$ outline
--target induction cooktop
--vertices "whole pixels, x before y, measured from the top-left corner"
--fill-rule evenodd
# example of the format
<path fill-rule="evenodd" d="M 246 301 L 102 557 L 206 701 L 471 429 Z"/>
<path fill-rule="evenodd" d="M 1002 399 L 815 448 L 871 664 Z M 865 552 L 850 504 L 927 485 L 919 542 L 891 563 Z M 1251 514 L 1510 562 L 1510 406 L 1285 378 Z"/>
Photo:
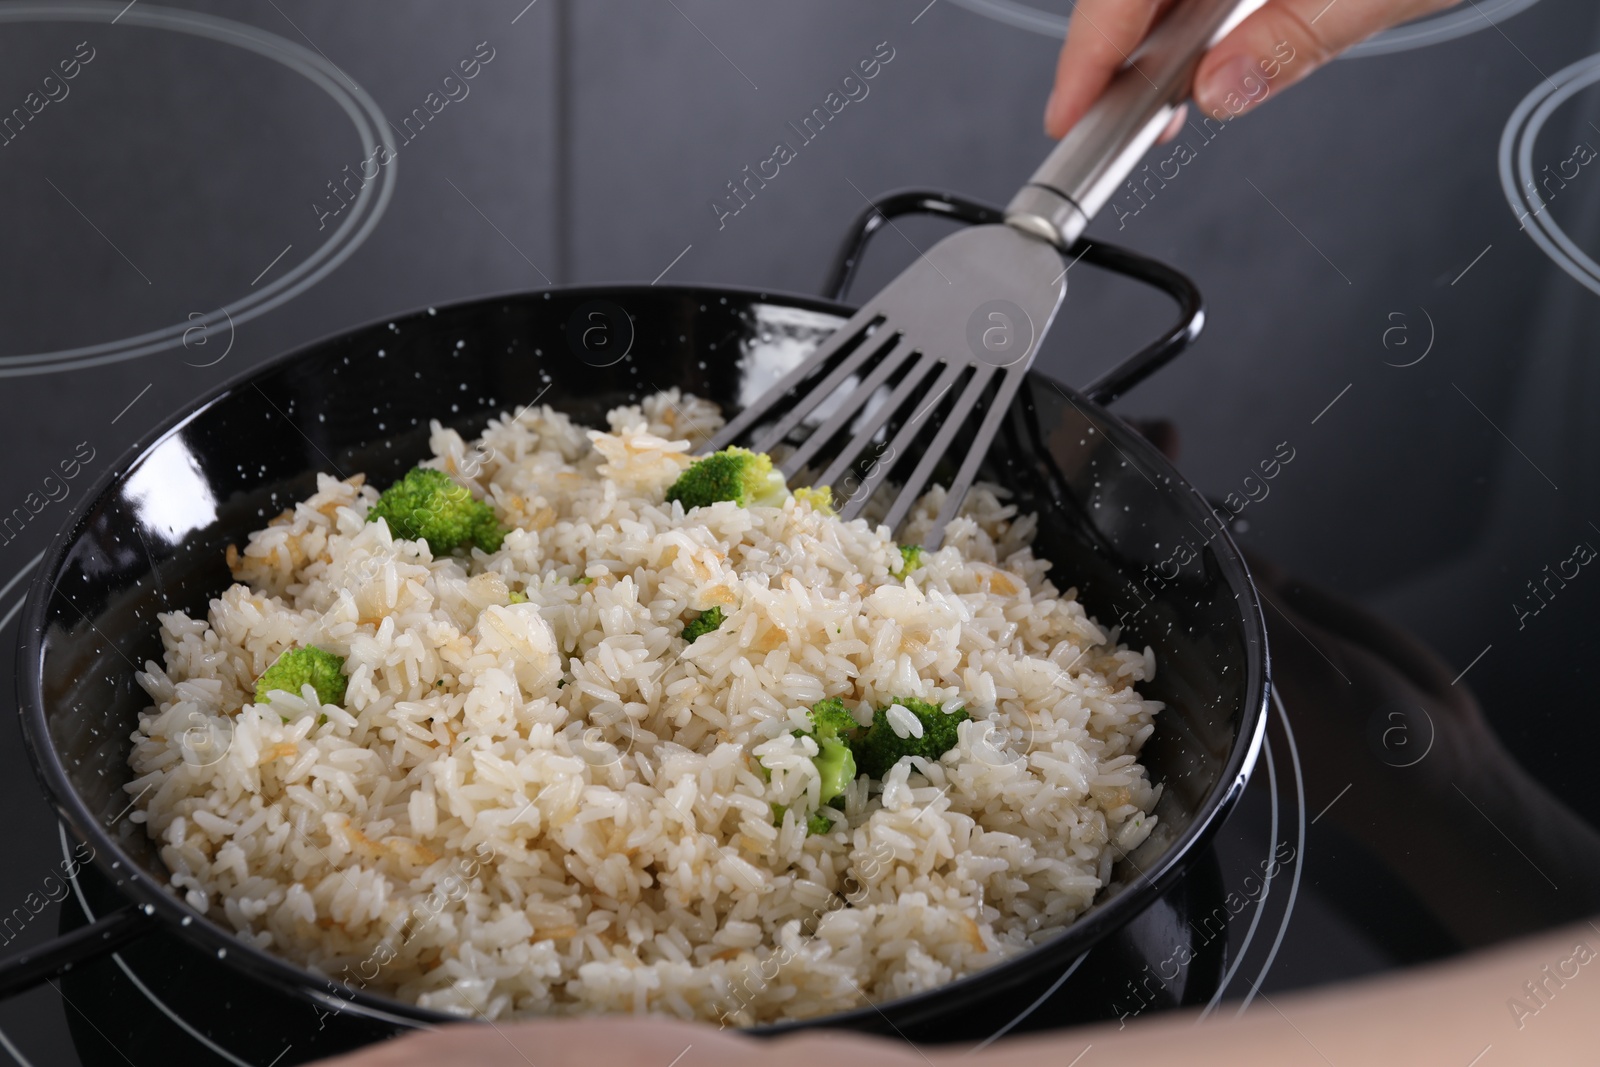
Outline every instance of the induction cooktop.
<path fill-rule="evenodd" d="M 1188 125 L 1090 232 L 1173 263 L 1201 284 L 1209 325 L 1194 348 L 1119 404 L 1231 518 L 1266 602 L 1275 680 L 1267 744 L 1245 797 L 1200 865 L 1137 922 L 1015 1009 L 945 1036 L 971 1044 L 1092 1019 L 1126 1024 L 1183 1006 L 1205 1017 L 1259 1010 L 1280 993 L 1443 958 L 1600 911 L 1600 796 L 1592 787 L 1596 653 L 1600 375 L 1592 345 L 1600 323 L 1600 12 L 1565 0 L 1481 0 L 1385 33 L 1237 123 Z M 443 4 L 0 2 L 0 195 L 11 208 L 0 309 L 9 462 L 0 467 L 0 639 L 11 642 L 38 555 L 109 462 L 183 404 L 259 361 L 337 330 L 423 305 L 556 282 L 693 281 L 815 293 L 837 238 L 872 194 L 932 184 L 1002 202 L 1049 148 L 1039 123 L 1068 0 L 824 0 L 760 10 L 726 0 L 493 0 Z M 28 1064 L 301 1063 L 384 1036 L 383 1025 L 317 1014 L 160 932 L 0 1004 L 0 1057 Z M 0 795 L 13 827 L 0 882 L 0 951 L 22 950 L 104 914 L 116 891 L 89 867 L 67 881 L 74 846 L 43 799 L 12 716 L 0 728 Z M 1079 384 L 1141 342 L 1168 312 L 1157 299 L 1074 273 L 1061 320 L 1039 357 L 1044 371 Z M 880 56 L 880 74 L 752 196 L 729 200 L 730 188 L 864 56 Z M 941 234 L 940 223 L 908 220 L 870 252 L 857 292 L 870 291 Z"/>

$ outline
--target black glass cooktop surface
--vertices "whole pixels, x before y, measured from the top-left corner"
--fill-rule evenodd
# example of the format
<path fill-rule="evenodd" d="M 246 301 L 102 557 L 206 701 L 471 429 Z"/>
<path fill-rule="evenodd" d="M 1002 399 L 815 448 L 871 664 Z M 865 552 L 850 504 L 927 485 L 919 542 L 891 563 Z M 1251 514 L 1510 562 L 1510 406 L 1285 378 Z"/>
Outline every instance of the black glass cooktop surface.
<path fill-rule="evenodd" d="M 1600 11 L 1566 0 L 1481 0 L 1382 36 L 1237 123 L 1187 125 L 1089 231 L 1178 266 L 1205 291 L 1209 322 L 1193 349 L 1114 406 L 1141 424 L 1230 519 L 1266 602 L 1275 686 L 1264 758 L 1205 861 L 1133 926 L 1031 1003 L 956 1036 L 965 1041 L 1090 1019 L 1131 1021 L 1184 1004 L 1209 1015 L 1247 1011 L 1263 997 L 1443 958 L 1600 911 L 1600 795 L 1592 786 L 1600 528 L 1597 500 L 1600 296 Z M 2 2 L 0 9 L 0 197 L 11 209 L 0 303 L 8 462 L 0 468 L 0 623 L 9 642 L 39 553 L 113 459 L 194 398 L 266 358 L 339 330 L 430 304 L 567 282 L 695 282 L 816 293 L 837 239 L 872 194 L 931 185 L 1002 203 L 1049 148 L 1039 124 L 1067 0 L 825 0 L 776 7 L 703 0 L 649 6 L 617 0 L 418 4 Z M 22 1064 L 297 1063 L 380 1036 L 382 1026 L 318 1016 L 167 933 L 0 1003 L 0 1055 Z M 3 950 L 32 947 L 105 911 L 116 895 L 95 873 L 65 880 L 72 851 L 34 777 L 13 715 L 0 726 L 0 796 L 13 828 L 0 883 Z M 1078 270 L 1039 365 L 1064 381 L 1086 383 L 1171 314 L 1159 298 Z M 871 291 L 946 231 L 939 222 L 904 220 L 870 251 L 856 292 Z M 879 74 L 809 140 L 793 131 L 863 58 L 877 57 Z M 775 179 L 739 184 L 793 141 Z"/>

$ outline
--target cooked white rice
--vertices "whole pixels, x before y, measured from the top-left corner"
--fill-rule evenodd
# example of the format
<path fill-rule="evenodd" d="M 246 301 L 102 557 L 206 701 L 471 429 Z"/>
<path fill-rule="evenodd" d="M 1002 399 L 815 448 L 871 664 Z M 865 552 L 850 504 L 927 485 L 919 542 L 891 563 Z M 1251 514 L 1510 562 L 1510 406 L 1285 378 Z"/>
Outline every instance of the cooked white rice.
<path fill-rule="evenodd" d="M 899 553 L 887 529 L 836 519 L 796 499 L 777 509 L 719 504 L 686 514 L 662 495 L 721 419 L 711 404 L 673 391 L 609 413 L 610 432 L 586 431 L 547 406 L 497 420 L 475 445 L 434 423 L 431 460 L 490 501 L 510 532 L 498 553 L 442 558 L 364 518 L 378 493 L 361 478 L 320 477 L 317 492 L 228 553 L 237 582 L 211 603 L 206 619 L 162 615 L 163 659 L 138 675 L 154 702 L 134 736 L 132 793 L 180 895 L 254 944 L 341 982 L 468 1017 L 647 1011 L 741 1025 L 834 1012 L 926 990 L 1020 952 L 1072 922 L 1106 883 L 1115 856 L 1146 838 L 1157 793 L 1136 758 L 1160 706 L 1134 689 L 1154 673 L 1153 653 L 1125 650 L 1050 582 L 1027 546 L 1035 523 L 980 486 L 922 569 L 898 580 Z M 807 836 L 804 816 L 819 796 L 812 742 L 792 735 L 823 696 L 840 696 L 862 721 L 897 695 L 966 706 L 972 717 L 942 761 L 901 761 L 881 785 L 858 778 L 834 832 Z M 283 650 L 304 644 L 346 656 L 346 706 L 318 706 L 313 691 L 256 705 L 254 681 Z M 729 615 L 722 628 L 685 646 L 681 621 L 716 605 Z M 921 504 L 905 540 L 925 532 L 941 493 Z"/>

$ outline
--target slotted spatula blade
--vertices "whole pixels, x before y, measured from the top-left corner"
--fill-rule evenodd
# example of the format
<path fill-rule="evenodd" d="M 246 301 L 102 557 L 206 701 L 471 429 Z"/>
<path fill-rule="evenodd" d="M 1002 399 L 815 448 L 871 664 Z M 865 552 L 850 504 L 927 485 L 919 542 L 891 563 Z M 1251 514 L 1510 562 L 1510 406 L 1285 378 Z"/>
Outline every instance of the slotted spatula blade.
<path fill-rule="evenodd" d="M 792 478 L 837 434 L 849 428 L 852 437 L 817 481 L 835 488 L 835 504 L 844 518 L 854 518 L 945 405 L 940 403 L 957 388 L 955 410 L 966 413 L 998 385 L 987 412 L 996 419 L 1004 412 L 1066 292 L 1065 271 L 1055 247 L 1003 224 L 960 230 L 932 247 L 835 333 L 790 380 L 780 381 L 767 396 L 783 394 L 846 346 L 855 346 L 837 368 L 789 405 L 771 425 L 760 427 L 749 447 L 769 452 L 821 405 L 845 389 L 827 418 L 781 465 L 785 475 Z M 947 416 L 934 431 L 935 435 L 884 521 L 897 526 L 963 422 Z M 712 452 L 740 439 L 770 411 L 757 404 L 729 423 L 707 446 Z M 952 512 L 972 480 L 983 452 L 970 452 L 947 496 Z M 898 396 L 881 397 L 882 382 L 898 373 Z M 864 458 L 867 474 L 854 481 L 843 477 Z M 885 424 L 914 395 L 908 415 L 885 429 Z"/>
<path fill-rule="evenodd" d="M 1174 8 L 1007 207 L 1005 225 L 979 226 L 946 237 L 902 272 L 802 363 L 726 425 L 707 446 L 719 451 L 757 431 L 749 447 L 769 453 L 809 421 L 817 424 L 780 464 L 787 479 L 812 470 L 814 484 L 831 486 L 842 518 L 855 519 L 893 472 L 905 472 L 883 520 L 893 530 L 904 520 L 972 414 L 983 411 L 924 544 L 937 548 L 1066 294 L 1062 257 L 1168 124 L 1189 89 L 1204 50 L 1260 5 L 1264 0 L 1187 0 Z"/>

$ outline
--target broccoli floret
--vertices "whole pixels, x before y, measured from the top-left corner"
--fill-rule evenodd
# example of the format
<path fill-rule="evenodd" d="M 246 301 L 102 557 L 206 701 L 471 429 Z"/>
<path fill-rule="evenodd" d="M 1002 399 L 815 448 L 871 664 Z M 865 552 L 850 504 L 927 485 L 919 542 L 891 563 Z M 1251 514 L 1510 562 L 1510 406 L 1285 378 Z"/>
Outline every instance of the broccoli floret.
<path fill-rule="evenodd" d="M 837 698 L 826 698 L 814 704 L 809 715 L 813 728 L 812 733 L 819 739 L 836 739 L 840 733 L 856 730 L 859 726 L 841 699 Z"/>
<path fill-rule="evenodd" d="M 856 761 L 849 742 L 841 735 L 860 728 L 842 701 L 836 698 L 826 698 L 813 705 L 810 714 L 811 731 L 795 730 L 794 737 L 811 737 L 820 749 L 812 761 L 820 774 L 820 802 L 843 811 L 845 792 L 856 776 Z M 826 832 L 832 825 L 825 816 L 813 811 L 807 818 L 811 833 Z M 775 824 L 781 823 L 783 808 L 774 804 Z M 771 773 L 757 761 L 766 777 Z"/>
<path fill-rule="evenodd" d="M 853 744 L 854 755 L 861 768 L 872 778 L 881 780 L 898 761 L 909 756 L 920 756 L 934 762 L 957 743 L 957 725 L 971 718 L 963 708 L 956 708 L 946 714 L 939 705 L 913 698 L 899 697 L 891 702 L 911 710 L 922 726 L 922 737 L 899 737 L 887 719 L 887 706 L 876 709 L 872 722 L 865 735 Z"/>
<path fill-rule="evenodd" d="M 701 613 L 695 618 L 686 623 L 681 634 L 684 640 L 691 643 L 704 635 L 720 628 L 725 619 L 725 615 L 720 606 L 715 606 L 710 609 Z"/>
<path fill-rule="evenodd" d="M 834 824 L 830 817 L 821 812 L 813 812 L 806 820 L 808 836 L 832 831 Z M 784 805 L 773 803 L 771 807 L 774 826 L 781 826 L 788 808 Z"/>
<path fill-rule="evenodd" d="M 517 591 L 514 590 L 509 593 L 508 600 L 510 604 L 524 603 L 528 602 L 529 598 L 525 592 Z"/>
<path fill-rule="evenodd" d="M 818 487 L 801 487 L 794 490 L 793 495 L 796 499 L 807 504 L 815 510 L 826 515 L 836 515 L 837 511 L 833 503 L 831 487 L 827 486 Z"/>
<path fill-rule="evenodd" d="M 902 545 L 898 547 L 902 558 L 900 567 L 893 572 L 897 577 L 906 575 L 919 568 L 922 564 L 923 548 L 919 545 Z"/>
<path fill-rule="evenodd" d="M 847 742 L 839 740 L 819 740 L 819 753 L 813 760 L 821 779 L 820 800 L 825 804 L 836 806 L 835 801 L 842 801 L 844 792 L 856 777 L 856 763 L 852 750 Z"/>
<path fill-rule="evenodd" d="M 841 801 L 844 793 L 856 776 L 856 760 L 849 743 L 840 735 L 860 728 L 842 701 L 837 698 L 826 698 L 813 705 L 810 714 L 813 729 L 808 733 L 818 745 L 819 753 L 812 759 L 820 775 L 820 801 L 825 804 Z M 796 735 L 806 735 L 801 730 Z"/>
<path fill-rule="evenodd" d="M 319 702 L 323 704 L 343 705 L 348 681 L 343 672 L 344 658 L 315 647 L 299 647 L 284 651 L 261 675 L 256 682 L 256 703 L 270 703 L 268 693 L 277 690 L 299 695 L 304 684 L 309 683 L 314 687 Z"/>
<path fill-rule="evenodd" d="M 779 506 L 789 495 L 781 473 L 774 469 L 769 456 L 740 448 L 732 447 L 700 459 L 684 471 L 667 491 L 665 500 L 680 502 L 686 510 L 706 506 L 719 501 L 732 501 L 743 507 L 752 505 Z"/>
<path fill-rule="evenodd" d="M 385 520 L 393 537 L 409 540 L 425 540 L 434 554 L 442 555 L 470 542 L 488 553 L 499 550 L 505 534 L 491 508 L 440 470 L 419 467 L 413 469 L 386 490 L 368 512 L 367 521 Z"/>

